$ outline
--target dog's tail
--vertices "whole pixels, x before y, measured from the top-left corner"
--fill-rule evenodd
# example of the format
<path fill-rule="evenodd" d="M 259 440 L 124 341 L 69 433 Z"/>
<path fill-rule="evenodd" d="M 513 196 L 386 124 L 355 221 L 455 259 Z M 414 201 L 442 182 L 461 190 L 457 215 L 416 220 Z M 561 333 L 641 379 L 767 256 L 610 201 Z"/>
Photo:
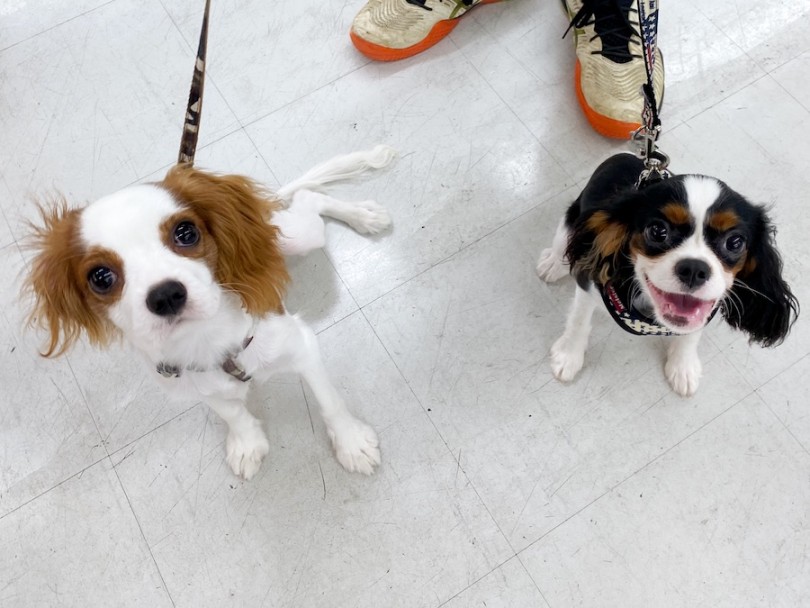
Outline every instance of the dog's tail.
<path fill-rule="evenodd" d="M 276 195 L 286 201 L 291 200 L 292 196 L 296 191 L 304 189 L 318 191 L 326 184 L 355 177 L 370 169 L 377 169 L 382 168 L 390 164 L 397 154 L 395 149 L 386 145 L 377 145 L 374 149 L 352 153 L 335 157 L 312 168 L 299 178 L 277 190 Z"/>

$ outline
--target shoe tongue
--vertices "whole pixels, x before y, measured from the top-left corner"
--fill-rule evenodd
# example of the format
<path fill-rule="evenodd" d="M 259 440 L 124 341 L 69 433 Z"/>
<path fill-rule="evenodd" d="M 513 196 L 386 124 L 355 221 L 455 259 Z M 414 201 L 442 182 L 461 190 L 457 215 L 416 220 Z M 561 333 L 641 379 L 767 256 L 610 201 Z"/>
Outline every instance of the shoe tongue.
<path fill-rule="evenodd" d="M 602 43 L 602 55 L 617 63 L 627 63 L 633 59 L 629 49 L 629 41 L 635 34 L 628 17 L 630 7 L 634 0 L 586 0 L 585 4 L 591 9 L 595 21 L 594 28 Z"/>

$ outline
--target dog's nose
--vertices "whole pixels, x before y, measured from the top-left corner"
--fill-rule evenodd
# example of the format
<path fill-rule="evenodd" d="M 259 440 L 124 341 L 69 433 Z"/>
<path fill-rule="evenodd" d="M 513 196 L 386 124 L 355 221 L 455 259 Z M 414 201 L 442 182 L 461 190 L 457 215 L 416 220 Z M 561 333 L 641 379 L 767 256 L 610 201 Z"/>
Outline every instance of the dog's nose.
<path fill-rule="evenodd" d="M 687 258 L 678 262 L 675 267 L 675 273 L 681 282 L 690 289 L 695 289 L 707 282 L 711 275 L 711 270 L 707 263 L 701 260 Z"/>
<path fill-rule="evenodd" d="M 153 313 L 159 316 L 171 316 L 179 314 L 185 306 L 187 299 L 187 291 L 184 285 L 177 281 L 171 280 L 158 284 L 152 288 L 147 295 L 146 300 L 147 308 Z"/>

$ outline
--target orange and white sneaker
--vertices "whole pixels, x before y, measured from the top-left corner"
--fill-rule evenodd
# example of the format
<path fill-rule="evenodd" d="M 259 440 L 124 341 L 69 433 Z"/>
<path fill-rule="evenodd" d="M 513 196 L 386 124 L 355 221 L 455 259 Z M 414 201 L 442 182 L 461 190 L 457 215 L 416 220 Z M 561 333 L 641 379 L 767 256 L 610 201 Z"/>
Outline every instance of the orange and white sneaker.
<path fill-rule="evenodd" d="M 351 40 L 357 49 L 369 58 L 380 61 L 390 61 L 402 59 L 415 55 L 434 45 L 449 34 L 458 23 L 459 18 L 476 5 L 494 3 L 502 0 L 369 0 L 354 19 L 350 33 Z"/>
<path fill-rule="evenodd" d="M 561 0 L 574 29 L 576 50 L 575 83 L 578 100 L 589 122 L 596 131 L 605 136 L 620 139 L 629 139 L 631 132 L 639 128 L 644 101 L 641 88 L 647 81 L 635 0 Z M 653 83 L 656 100 L 660 108 L 664 92 L 664 65 L 660 49 L 656 49 Z"/>

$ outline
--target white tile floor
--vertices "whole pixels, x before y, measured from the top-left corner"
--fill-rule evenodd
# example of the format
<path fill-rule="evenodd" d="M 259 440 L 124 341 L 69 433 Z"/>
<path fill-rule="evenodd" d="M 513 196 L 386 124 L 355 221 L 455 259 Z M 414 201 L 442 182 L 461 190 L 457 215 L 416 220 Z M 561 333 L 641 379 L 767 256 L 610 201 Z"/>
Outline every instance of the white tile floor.
<path fill-rule="evenodd" d="M 535 279 L 533 261 L 550 239 L 560 214 L 597 162 L 620 147 L 590 131 L 573 100 L 571 40 L 559 40 L 566 23 L 555 0 L 521 0 L 475 9 L 449 38 L 418 58 L 392 64 L 371 64 L 350 46 L 347 30 L 362 1 L 213 2 L 207 93 L 198 165 L 250 174 L 274 187 L 333 154 L 387 142 L 402 151 L 394 168 L 338 191 L 383 202 L 394 214 L 394 231 L 370 240 L 331 224 L 327 250 L 291 264 L 295 284 L 287 301 L 317 328 L 328 367 L 355 410 L 379 430 L 385 463 L 373 479 L 349 475 L 332 459 L 321 422 L 309 418 L 305 392 L 296 378 L 285 378 L 253 391 L 252 407 L 261 413 L 273 447 L 259 476 L 249 483 L 235 479 L 223 461 L 224 426 L 204 405 L 168 402 L 122 348 L 102 354 L 82 346 L 60 361 L 37 357 L 38 336 L 22 333 L 16 281 L 28 255 L 21 247 L 34 196 L 58 189 L 78 203 L 159 174 L 174 161 L 203 0 L 5 0 L 0 7 L 0 532 L 0 607 L 40 606 L 529 607 L 808 606 L 810 601 L 810 325 L 802 318 L 783 347 L 763 351 L 717 323 L 700 346 L 706 374 L 696 398 L 680 399 L 669 390 L 660 367 L 665 340 L 630 338 L 603 316 L 598 320 L 584 372 L 570 387 L 552 379 L 546 353 L 560 329 L 572 284 L 549 287 Z M 678 170 L 712 173 L 774 210 L 789 280 L 803 304 L 808 298 L 810 164 L 810 3 L 785 0 L 681 0 L 663 3 L 660 34 L 668 71 L 663 144 Z"/>

